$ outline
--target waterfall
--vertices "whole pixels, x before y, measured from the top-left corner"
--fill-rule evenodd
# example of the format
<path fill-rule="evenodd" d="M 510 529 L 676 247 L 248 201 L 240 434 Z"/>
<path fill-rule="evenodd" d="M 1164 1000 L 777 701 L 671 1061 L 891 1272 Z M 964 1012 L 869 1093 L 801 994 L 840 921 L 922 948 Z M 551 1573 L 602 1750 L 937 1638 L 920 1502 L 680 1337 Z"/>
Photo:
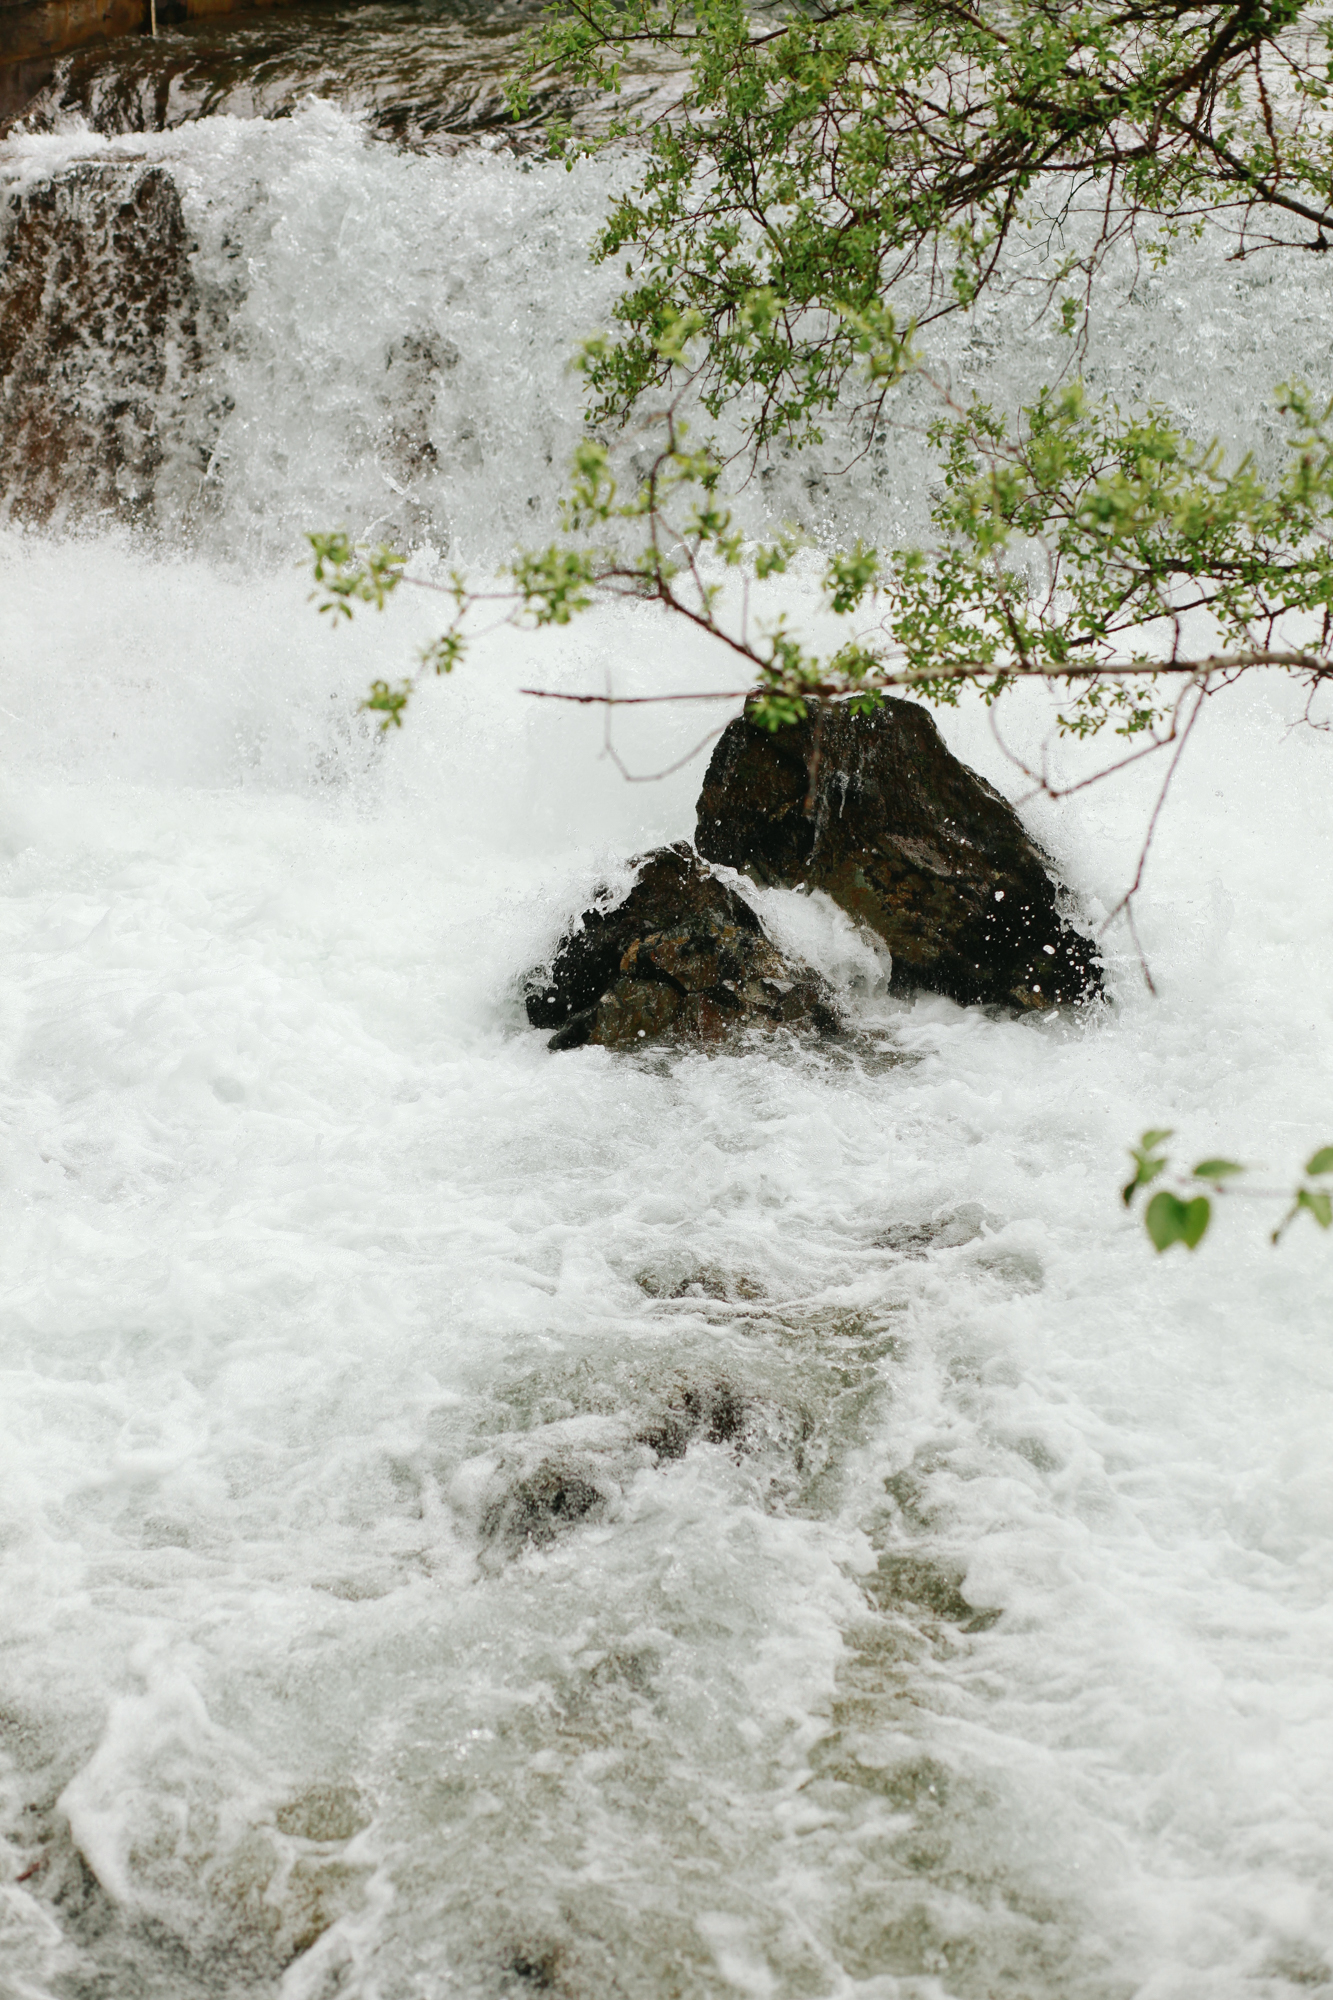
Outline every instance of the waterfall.
<path fill-rule="evenodd" d="M 25 2000 L 506 1999 L 681 2000 L 1274 2000 L 1333 1980 L 1327 1247 L 1312 1226 L 1271 1252 L 1259 1208 L 1239 1207 L 1193 1257 L 1154 1258 L 1116 1198 L 1126 1144 L 1151 1122 L 1287 1175 L 1329 1127 L 1326 748 L 1281 680 L 1254 681 L 1203 719 L 1149 858 L 1139 927 L 1159 998 L 1112 938 L 1113 1005 L 1086 1019 L 1015 1019 L 887 993 L 877 954 L 826 899 L 754 890 L 771 930 L 838 988 L 853 1031 L 824 1049 L 552 1057 L 523 1018 L 519 981 L 636 851 L 690 835 L 701 764 L 629 786 L 603 754 L 601 720 L 523 697 L 522 687 L 679 691 L 732 685 L 712 648 L 635 602 L 546 635 L 497 630 L 387 738 L 358 708 L 371 677 L 398 678 L 435 626 L 424 594 L 330 634 L 307 603 L 302 534 L 338 525 L 413 548 L 423 577 L 548 537 L 579 415 L 569 353 L 611 311 L 618 276 L 585 258 L 624 156 L 566 171 L 494 122 L 486 23 L 367 9 L 341 69 L 329 17 L 209 28 L 206 37 L 73 59 L 0 153 L 0 441 L 4 510 L 0 1199 L 0 1983 Z M 1327 285 L 1318 267 L 1224 267 L 1203 242 L 1157 275 L 1122 267 L 1087 363 L 1095 387 L 1170 401 L 1231 446 L 1272 452 L 1271 383 L 1328 376 Z M 905 433 L 844 476 L 852 426 L 807 459 L 778 460 L 739 499 L 747 523 L 797 517 L 813 535 L 913 532 L 935 476 L 923 442 Z M 1155 780 L 1144 771 L 1024 812 L 1095 921 L 1133 876 Z M 1011 400 L 1060 364 L 1022 267 L 1004 298 L 938 336 L 954 383 Z M 685 706 L 615 726 L 636 773 L 668 767 L 713 724 Z M 951 746 L 1012 798 L 1024 789 L 978 702 L 942 718 Z M 1012 748 L 1040 746 L 1051 711 L 1035 697 L 1000 719 Z M 815 556 L 772 599 L 799 618 L 817 599 Z"/>

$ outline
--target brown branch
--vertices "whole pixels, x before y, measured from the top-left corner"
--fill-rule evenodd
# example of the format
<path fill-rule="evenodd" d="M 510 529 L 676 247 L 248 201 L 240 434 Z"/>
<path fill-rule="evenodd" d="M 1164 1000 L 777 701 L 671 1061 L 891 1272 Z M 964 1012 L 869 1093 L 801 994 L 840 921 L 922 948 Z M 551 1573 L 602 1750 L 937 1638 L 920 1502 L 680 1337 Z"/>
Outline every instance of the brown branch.
<path fill-rule="evenodd" d="M 683 756 L 660 770 L 648 773 L 635 773 L 629 770 L 610 739 L 609 726 L 604 736 L 604 754 L 613 762 L 623 779 L 630 783 L 648 783 L 661 781 L 687 766 L 722 733 L 723 725 L 710 731 Z"/>
<path fill-rule="evenodd" d="M 756 691 L 754 686 L 744 690 L 724 692 L 701 692 L 633 697 L 606 694 L 570 693 L 532 688 L 520 688 L 519 693 L 533 697 L 550 699 L 584 705 L 622 706 L 639 705 L 653 705 L 676 702 L 746 699 Z"/>
<path fill-rule="evenodd" d="M 886 674 L 870 684 L 871 691 L 942 681 L 989 682 L 999 678 L 1053 682 L 1148 677 L 1202 678 L 1223 672 L 1270 666 L 1304 670 L 1322 679 L 1333 678 L 1333 665 L 1311 654 L 1255 648 L 1253 652 L 1231 655 L 1209 655 L 1198 659 L 1114 664 L 1067 664 L 1056 668 L 984 665 L 907 668 Z M 647 705 L 691 701 L 744 700 L 764 690 L 762 682 L 740 690 L 679 693 L 633 697 L 598 693 L 572 693 L 527 687 L 518 691 L 525 695 L 586 705 Z M 774 689 L 816 701 L 854 692 L 838 683 L 813 683 L 796 689 Z M 748 650 L 686 608 L 673 605 L 735 650 Z M 751 654 L 760 673 L 768 672 L 766 664 Z"/>
<path fill-rule="evenodd" d="M 1333 227 L 1333 211 L 1328 208 L 1316 209 L 1280 191 L 1276 185 L 1252 169 L 1204 130 L 1182 118 L 1170 117 L 1167 122 L 1193 139 L 1198 145 L 1221 161 L 1247 186 L 1252 188 L 1269 204 L 1314 224 L 1320 233 L 1317 243 L 1308 247 L 1323 250 L 1331 247 L 1324 239 L 1323 230 Z"/>

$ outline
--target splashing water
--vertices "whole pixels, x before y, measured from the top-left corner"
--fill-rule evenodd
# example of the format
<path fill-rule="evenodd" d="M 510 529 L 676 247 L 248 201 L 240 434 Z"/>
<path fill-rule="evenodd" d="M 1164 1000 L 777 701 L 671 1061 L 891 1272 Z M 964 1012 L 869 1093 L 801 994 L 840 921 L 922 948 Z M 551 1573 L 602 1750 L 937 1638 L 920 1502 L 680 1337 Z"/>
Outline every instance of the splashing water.
<path fill-rule="evenodd" d="M 581 258 L 616 165 L 573 174 L 479 150 L 448 159 L 375 146 L 346 111 L 315 101 L 277 123 L 224 118 L 113 139 L 77 130 L 11 140 L 3 168 L 17 198 L 70 172 L 167 170 L 181 202 L 198 356 L 183 399 L 141 387 L 156 440 L 136 539 L 111 500 L 72 537 L 8 528 L 3 631 L 4 1107 L 0 1986 L 27 2000 L 136 1996 L 791 1996 L 791 2000 L 1272 2000 L 1333 1985 L 1329 1264 L 1313 1229 L 1271 1254 L 1259 1213 L 1158 1264 L 1114 1200 L 1121 1147 L 1151 1120 L 1283 1170 L 1328 1137 L 1328 754 L 1279 683 L 1252 685 L 1205 718 L 1150 860 L 1141 927 L 1161 998 L 1114 960 L 1115 1005 L 1089 1020 L 1000 1020 L 938 1000 L 890 1001 L 877 956 L 821 899 L 753 891 L 767 921 L 841 988 L 855 1032 L 814 1052 L 551 1057 L 523 1020 L 516 982 L 629 853 L 689 834 L 700 769 L 628 787 L 601 756 L 600 724 L 521 699 L 518 686 L 724 687 L 726 664 L 644 606 L 600 614 L 549 640 L 499 634 L 390 741 L 366 730 L 356 699 L 430 634 L 429 605 L 405 601 L 331 640 L 314 622 L 294 559 L 305 526 L 380 523 L 480 561 L 545 523 L 577 412 L 563 357 L 613 296 Z M 1131 294 L 1092 358 L 1104 381 L 1200 399 L 1227 437 L 1262 437 L 1259 388 L 1327 354 L 1319 273 L 1281 272 L 1256 293 L 1200 261 Z M 1132 874 L 1153 781 L 1136 776 L 1027 813 L 1094 917 Z M 908 454 L 835 485 L 790 464 L 747 504 L 818 520 L 919 518 L 925 462 Z M 947 335 L 953 366 L 1010 387 L 1034 365 L 1019 300 Z M 682 713 L 618 731 L 635 769 L 669 764 L 703 727 Z M 980 709 L 945 716 L 954 749 L 1012 794 L 1018 787 Z M 1035 700 L 1006 725 L 1030 749 L 1048 720 Z"/>

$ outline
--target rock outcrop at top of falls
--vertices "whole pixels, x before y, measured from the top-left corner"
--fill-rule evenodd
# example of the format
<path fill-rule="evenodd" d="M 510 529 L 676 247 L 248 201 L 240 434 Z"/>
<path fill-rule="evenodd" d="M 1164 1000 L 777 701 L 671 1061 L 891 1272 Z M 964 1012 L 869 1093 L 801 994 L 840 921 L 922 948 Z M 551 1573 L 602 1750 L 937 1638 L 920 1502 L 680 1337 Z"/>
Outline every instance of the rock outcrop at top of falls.
<path fill-rule="evenodd" d="M 1025 1009 L 1090 1000 L 1102 991 L 1096 948 L 1059 913 L 1056 882 L 1011 805 L 948 751 L 929 712 L 914 702 L 892 698 L 868 715 L 834 704 L 821 717 L 772 733 L 740 718 L 729 725 L 716 746 L 699 800 L 696 844 L 700 854 L 765 884 L 820 889 L 887 943 L 892 957 L 892 990 L 933 990 L 966 1004 L 993 1003 Z"/>
<path fill-rule="evenodd" d="M 664 1036 L 714 1042 L 741 1028 L 831 1031 L 839 1025 L 832 1000 L 819 975 L 786 957 L 766 934 L 757 914 L 683 843 L 643 856 L 635 884 L 618 906 L 589 908 L 558 948 L 548 976 L 530 981 L 525 1005 L 534 1027 L 555 1029 L 548 1046 L 557 1050 L 591 1044 L 624 1050 Z"/>
<path fill-rule="evenodd" d="M 198 399 L 199 302 L 189 260 L 189 237 L 175 183 L 162 167 L 140 163 L 84 162 L 11 194 L 0 214 L 0 491 L 6 516 L 39 526 L 90 513 L 123 521 L 151 521 L 164 492 L 163 459 L 170 453 L 185 491 L 173 496 L 176 509 L 197 495 L 209 452 L 204 439 L 190 452 L 191 404 Z"/>

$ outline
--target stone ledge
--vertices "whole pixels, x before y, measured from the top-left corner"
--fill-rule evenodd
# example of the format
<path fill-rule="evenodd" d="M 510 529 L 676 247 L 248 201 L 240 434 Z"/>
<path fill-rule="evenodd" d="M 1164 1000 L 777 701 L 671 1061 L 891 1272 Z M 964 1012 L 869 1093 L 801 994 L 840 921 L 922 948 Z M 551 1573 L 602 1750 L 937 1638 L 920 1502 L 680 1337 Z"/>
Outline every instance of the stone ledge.
<path fill-rule="evenodd" d="M 150 0 L 0 0 L 0 130 L 16 118 L 52 75 L 56 58 L 70 50 L 101 40 L 149 32 Z M 158 0 L 158 26 L 178 26 L 190 20 L 261 11 L 277 6 L 309 3 L 305 0 Z"/>

